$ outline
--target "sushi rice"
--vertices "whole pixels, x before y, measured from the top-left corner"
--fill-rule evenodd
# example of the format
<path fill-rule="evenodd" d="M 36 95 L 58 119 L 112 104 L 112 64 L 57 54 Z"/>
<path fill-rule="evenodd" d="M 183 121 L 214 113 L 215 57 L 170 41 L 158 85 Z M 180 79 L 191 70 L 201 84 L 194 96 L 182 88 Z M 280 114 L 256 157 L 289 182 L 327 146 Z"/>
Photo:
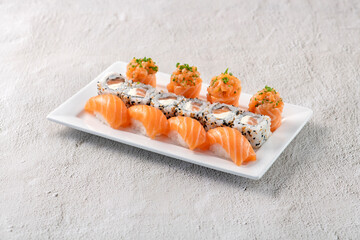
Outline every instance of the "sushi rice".
<path fill-rule="evenodd" d="M 182 137 L 177 131 L 172 130 L 172 131 L 169 132 L 168 137 L 176 144 L 182 146 L 186 148 L 189 148 L 189 146 Z"/>

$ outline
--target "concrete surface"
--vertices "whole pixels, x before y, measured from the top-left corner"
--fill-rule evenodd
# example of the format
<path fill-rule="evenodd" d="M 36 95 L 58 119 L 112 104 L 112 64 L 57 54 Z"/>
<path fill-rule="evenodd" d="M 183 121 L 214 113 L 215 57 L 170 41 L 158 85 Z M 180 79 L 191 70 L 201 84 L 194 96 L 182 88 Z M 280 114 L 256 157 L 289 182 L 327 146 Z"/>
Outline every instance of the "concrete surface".
<path fill-rule="evenodd" d="M 0 1 L 0 228 L 0 239 L 279 239 L 360 239 L 360 233 L 360 131 L 359 127 L 360 59 L 360 1 L 212 1 L 105 1 L 10 1 Z M 252 93 L 267 84 L 276 87 L 286 102 L 305 106 L 314 110 L 314 116 L 261 180 L 253 181 L 193 165 L 80 132 L 49 122 L 45 118 L 48 113 L 76 92 L 116 60 L 129 60 L 134 56 L 146 56 L 155 59 L 161 71 L 170 73 L 178 61 L 197 65 L 205 81 L 228 67 L 241 79 L 244 92 Z"/>

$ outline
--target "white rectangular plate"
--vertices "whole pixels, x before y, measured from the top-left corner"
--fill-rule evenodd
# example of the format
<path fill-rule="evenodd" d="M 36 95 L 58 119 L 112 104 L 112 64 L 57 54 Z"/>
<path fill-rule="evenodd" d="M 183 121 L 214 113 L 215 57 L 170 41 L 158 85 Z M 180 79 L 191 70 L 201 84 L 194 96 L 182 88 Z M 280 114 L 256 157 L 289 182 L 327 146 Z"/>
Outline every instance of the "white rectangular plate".
<path fill-rule="evenodd" d="M 128 130 L 115 130 L 103 124 L 94 117 L 84 112 L 83 109 L 87 100 L 91 97 L 97 95 L 97 82 L 109 72 L 117 72 L 125 75 L 127 62 L 117 62 L 112 65 L 86 86 L 62 104 L 48 115 L 47 119 L 64 125 L 72 128 L 130 145 L 161 154 L 195 164 L 236 175 L 253 179 L 260 179 L 287 146 L 303 127 L 312 115 L 312 110 L 306 108 L 285 103 L 283 114 L 282 125 L 275 131 L 264 145 L 260 149 L 256 150 L 257 160 L 248 164 L 241 166 L 236 166 L 232 161 L 220 158 L 207 151 L 192 151 L 183 147 L 173 144 L 165 137 L 161 137 L 153 140 L 145 136 L 134 133 Z M 159 89 L 165 89 L 171 75 L 157 72 L 157 85 Z M 246 109 L 251 95 L 245 93 L 241 93 L 240 102 L 240 108 Z M 207 85 L 203 84 L 200 97 L 205 98 Z"/>

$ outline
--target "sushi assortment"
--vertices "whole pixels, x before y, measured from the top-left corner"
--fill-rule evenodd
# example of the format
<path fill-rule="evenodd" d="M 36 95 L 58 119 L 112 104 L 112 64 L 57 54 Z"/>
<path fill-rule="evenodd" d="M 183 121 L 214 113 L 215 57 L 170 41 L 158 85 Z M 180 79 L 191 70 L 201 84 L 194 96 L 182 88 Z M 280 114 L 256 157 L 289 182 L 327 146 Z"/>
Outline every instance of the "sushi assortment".
<path fill-rule="evenodd" d="M 281 124 L 281 116 L 284 104 L 278 92 L 274 89 L 267 86 L 255 94 L 250 101 L 248 111 L 239 109 L 238 104 L 241 91 L 241 81 L 227 70 L 217 76 L 213 77 L 207 90 L 207 100 L 198 99 L 202 83 L 197 67 L 184 64 L 177 63 L 176 68 L 169 80 L 166 91 L 156 89 L 156 74 L 158 67 L 152 58 L 133 58 L 127 66 L 126 77 L 118 73 L 110 73 L 100 80 L 97 85 L 98 95 L 89 99 L 85 106 L 85 111 L 93 114 L 106 124 L 115 129 L 130 127 L 135 131 L 145 135 L 153 139 L 160 135 L 168 136 L 174 143 L 190 149 L 210 150 L 219 156 L 230 159 L 237 165 L 256 160 L 256 154 L 254 150 L 261 147 L 271 135 Z"/>

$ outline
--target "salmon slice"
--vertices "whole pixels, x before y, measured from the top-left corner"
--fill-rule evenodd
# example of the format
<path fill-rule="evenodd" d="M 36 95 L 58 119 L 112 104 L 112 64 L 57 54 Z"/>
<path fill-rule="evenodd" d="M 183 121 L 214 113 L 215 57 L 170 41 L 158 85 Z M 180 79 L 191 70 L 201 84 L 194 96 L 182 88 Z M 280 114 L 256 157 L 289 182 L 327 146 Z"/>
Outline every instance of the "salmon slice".
<path fill-rule="evenodd" d="M 199 96 L 201 88 L 201 83 L 194 86 L 186 86 L 176 85 L 171 82 L 167 86 L 168 91 L 176 94 L 177 95 L 181 95 L 187 98 L 195 98 Z"/>
<path fill-rule="evenodd" d="M 136 91 L 136 95 L 141 97 L 145 97 L 146 96 L 147 90 L 142 88 L 137 88 Z"/>
<path fill-rule="evenodd" d="M 238 107 L 239 106 L 239 102 L 240 94 L 233 96 L 228 97 L 224 96 L 216 96 L 208 94 L 207 95 L 207 101 L 209 101 L 211 103 L 215 103 L 217 102 L 226 104 L 236 106 L 234 107 Z"/>
<path fill-rule="evenodd" d="M 132 125 L 138 127 L 138 124 L 142 124 L 139 126 L 144 128 L 146 132 L 146 135 L 153 139 L 157 136 L 162 134 L 166 136 L 169 130 L 169 125 L 167 119 L 160 109 L 145 105 L 134 105 L 128 109 L 130 117 L 132 121 Z"/>
<path fill-rule="evenodd" d="M 237 130 L 232 128 L 226 127 L 219 127 L 209 130 L 207 133 L 207 137 L 211 150 L 215 152 L 217 155 L 224 156 L 220 153 L 224 150 L 228 156 L 235 164 L 239 166 L 249 161 L 256 161 L 256 155 L 252 147 L 247 139 Z M 223 149 L 219 149 L 220 146 Z"/>
<path fill-rule="evenodd" d="M 92 114 L 100 114 L 103 118 L 112 128 L 117 129 L 121 127 L 125 127 L 129 125 L 130 121 L 130 116 L 129 118 L 128 110 L 122 100 L 118 97 L 114 95 L 110 94 L 104 94 L 96 96 L 90 98 L 87 102 L 84 109 L 88 112 Z"/>
<path fill-rule="evenodd" d="M 196 120 L 189 117 L 183 117 L 179 116 L 181 117 L 173 117 L 168 120 L 170 129 L 168 136 L 177 142 L 179 141 L 177 136 L 180 136 L 184 142 L 185 147 L 187 147 L 191 150 L 193 150 L 198 147 L 204 148 L 206 140 L 206 132 L 202 125 Z"/>
<path fill-rule="evenodd" d="M 141 83 L 149 85 L 153 87 L 156 87 L 156 75 L 154 74 L 148 74 L 148 75 L 142 78 L 137 78 L 139 79 L 135 78 L 132 80 L 135 82 L 141 82 Z"/>

